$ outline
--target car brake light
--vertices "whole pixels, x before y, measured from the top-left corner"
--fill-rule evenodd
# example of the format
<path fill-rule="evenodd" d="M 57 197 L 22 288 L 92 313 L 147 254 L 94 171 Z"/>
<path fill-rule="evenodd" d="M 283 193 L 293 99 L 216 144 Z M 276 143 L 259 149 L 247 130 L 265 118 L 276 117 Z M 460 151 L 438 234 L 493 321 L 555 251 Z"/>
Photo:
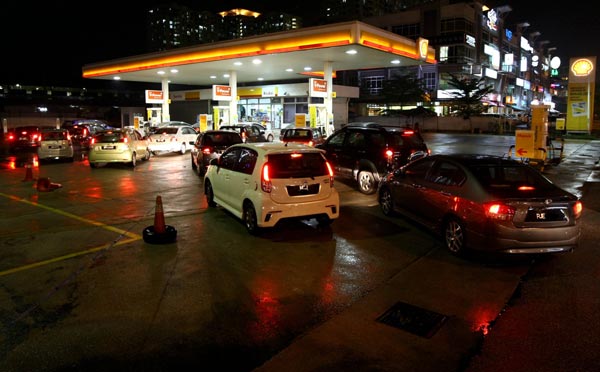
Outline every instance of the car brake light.
<path fill-rule="evenodd" d="M 211 147 L 206 147 L 202 148 L 202 153 L 207 154 L 207 155 L 211 153 L 212 151 Z"/>
<path fill-rule="evenodd" d="M 328 161 L 325 162 L 329 175 L 330 183 L 330 187 L 333 187 L 334 185 L 334 173 L 332 168 Z"/>
<path fill-rule="evenodd" d="M 385 155 L 388 160 L 391 160 L 393 158 L 394 152 L 392 150 L 388 149 L 385 150 Z"/>
<path fill-rule="evenodd" d="M 269 170 L 269 164 L 268 162 L 263 165 L 263 166 L 261 174 L 261 187 L 262 191 L 269 193 L 272 191 L 272 184 L 270 179 Z"/>
<path fill-rule="evenodd" d="M 520 186 L 518 188 L 519 191 L 532 191 L 536 189 L 532 186 L 524 185 Z"/>
<path fill-rule="evenodd" d="M 576 219 L 578 219 L 582 214 L 583 207 L 582 202 L 578 200 L 573 206 L 573 210 L 575 218 Z"/>
<path fill-rule="evenodd" d="M 94 143 L 96 142 L 95 138 L 92 138 L 90 141 L 90 145 L 96 144 Z"/>
<path fill-rule="evenodd" d="M 312 140 L 308 142 L 308 146 L 314 146 L 314 142 Z"/>
<path fill-rule="evenodd" d="M 484 210 L 486 217 L 497 220 L 502 220 L 504 221 L 512 219 L 515 213 L 515 209 L 513 207 L 497 202 L 492 202 L 488 203 L 484 203 Z"/>
<path fill-rule="evenodd" d="M 414 134 L 414 131 L 410 130 L 405 130 L 407 131 L 404 131 L 402 135 L 405 136 L 410 136 Z"/>

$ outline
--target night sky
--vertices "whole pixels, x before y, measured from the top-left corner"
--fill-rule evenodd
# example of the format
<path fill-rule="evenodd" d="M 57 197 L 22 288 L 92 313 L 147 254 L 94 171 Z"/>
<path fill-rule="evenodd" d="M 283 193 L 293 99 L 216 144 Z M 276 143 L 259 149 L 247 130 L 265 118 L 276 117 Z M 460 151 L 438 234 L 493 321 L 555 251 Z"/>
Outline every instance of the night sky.
<path fill-rule="evenodd" d="M 0 8 L 0 24 L 2 69 L 0 83 L 11 83 L 50 85 L 80 84 L 86 80 L 81 78 L 81 67 L 86 64 L 144 53 L 145 28 L 144 23 L 146 9 L 153 3 L 164 3 L 164 1 L 145 1 L 142 5 L 122 7 L 130 1 L 112 2 L 63 1 L 28 2 L 29 1 L 4 1 Z M 599 54 L 600 44 L 595 37 L 600 34 L 600 25 L 594 12 L 573 6 L 567 9 L 548 6 L 541 7 L 541 2 L 510 1 L 496 2 L 500 5 L 510 5 L 513 10 L 506 15 L 505 23 L 509 26 L 525 21 L 531 24 L 527 32 L 541 31 L 537 40 L 549 40 L 547 47 L 557 47 L 555 53 L 567 64 L 570 57 L 595 56 Z M 206 1 L 176 1 L 197 9 L 217 11 L 240 7 L 263 12 L 270 9 L 284 10 L 290 13 L 310 16 L 316 9 L 314 0 L 305 0 L 301 2 L 267 1 Z"/>

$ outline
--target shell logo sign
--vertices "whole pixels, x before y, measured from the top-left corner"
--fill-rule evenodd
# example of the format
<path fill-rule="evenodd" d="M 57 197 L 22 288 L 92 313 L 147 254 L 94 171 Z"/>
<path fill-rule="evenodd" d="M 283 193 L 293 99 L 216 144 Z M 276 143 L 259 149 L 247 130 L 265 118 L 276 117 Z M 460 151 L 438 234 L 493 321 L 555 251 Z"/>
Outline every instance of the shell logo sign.
<path fill-rule="evenodd" d="M 594 68 L 593 62 L 586 58 L 581 58 L 583 59 L 579 59 L 572 63 L 571 68 L 571 70 L 575 76 L 586 76 L 590 75 Z"/>
<path fill-rule="evenodd" d="M 230 86 L 220 85 L 213 85 L 213 97 L 212 99 L 216 101 L 232 101 L 231 88 Z"/>
<path fill-rule="evenodd" d="M 425 60 L 427 59 L 428 49 L 428 45 L 429 41 L 426 39 L 422 38 L 418 38 L 417 43 L 417 49 L 418 47 L 417 54 L 419 55 L 419 59 L 421 60 Z"/>

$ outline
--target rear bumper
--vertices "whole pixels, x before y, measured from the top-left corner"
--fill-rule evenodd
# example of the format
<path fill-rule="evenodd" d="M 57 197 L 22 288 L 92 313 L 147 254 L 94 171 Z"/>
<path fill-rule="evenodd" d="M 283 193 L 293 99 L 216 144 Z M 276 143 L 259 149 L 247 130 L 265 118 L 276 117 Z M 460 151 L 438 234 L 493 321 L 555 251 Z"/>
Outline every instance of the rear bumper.
<path fill-rule="evenodd" d="M 328 198 L 319 201 L 296 203 L 283 204 L 275 203 L 270 200 L 264 203 L 261 210 L 257 210 L 258 217 L 260 227 L 273 227 L 279 222 L 285 219 L 306 219 L 326 216 L 331 220 L 339 218 L 339 195 L 335 189 Z"/>
<path fill-rule="evenodd" d="M 484 234 L 474 231 L 468 231 L 469 247 L 475 250 L 488 251 L 511 254 L 530 254 L 553 253 L 568 252 L 572 251 L 578 247 L 581 234 L 581 228 L 577 225 L 569 226 L 550 228 L 531 228 L 509 229 L 499 229 L 492 233 L 488 231 Z"/>

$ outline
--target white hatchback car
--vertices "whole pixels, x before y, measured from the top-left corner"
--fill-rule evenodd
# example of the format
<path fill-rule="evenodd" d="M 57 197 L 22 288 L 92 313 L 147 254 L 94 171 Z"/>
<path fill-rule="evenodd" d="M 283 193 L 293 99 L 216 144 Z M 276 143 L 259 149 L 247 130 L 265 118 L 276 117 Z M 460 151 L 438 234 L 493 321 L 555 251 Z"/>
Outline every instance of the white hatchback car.
<path fill-rule="evenodd" d="M 247 143 L 232 145 L 218 158 L 212 159 L 204 178 L 204 187 L 208 205 L 212 207 L 219 205 L 241 219 L 250 234 L 258 234 L 262 228 L 275 226 L 279 221 L 290 218 L 309 220 L 313 218 L 321 225 L 327 225 L 339 217 L 339 195 L 334 186 L 334 173 L 326 159 L 323 151 L 303 144 L 265 142 L 263 143 Z"/>
<path fill-rule="evenodd" d="M 49 129 L 41 131 L 40 144 L 37 150 L 39 161 L 65 159 L 69 161 L 74 161 L 74 147 L 68 130 L 63 128 L 64 129 Z"/>
<path fill-rule="evenodd" d="M 122 129 L 106 130 L 98 132 L 93 136 L 88 154 L 88 160 L 91 168 L 95 168 L 106 165 L 108 163 L 124 163 L 133 168 L 136 167 L 138 160 L 149 160 L 151 155 L 148 145 L 149 141 L 136 130 L 127 128 Z"/>
<path fill-rule="evenodd" d="M 170 125 L 156 128 L 152 134 L 148 136 L 149 144 L 149 148 L 153 155 L 158 155 L 159 153 L 174 152 L 178 152 L 184 154 L 193 147 L 193 146 L 198 134 L 192 126 L 178 125 Z"/>

